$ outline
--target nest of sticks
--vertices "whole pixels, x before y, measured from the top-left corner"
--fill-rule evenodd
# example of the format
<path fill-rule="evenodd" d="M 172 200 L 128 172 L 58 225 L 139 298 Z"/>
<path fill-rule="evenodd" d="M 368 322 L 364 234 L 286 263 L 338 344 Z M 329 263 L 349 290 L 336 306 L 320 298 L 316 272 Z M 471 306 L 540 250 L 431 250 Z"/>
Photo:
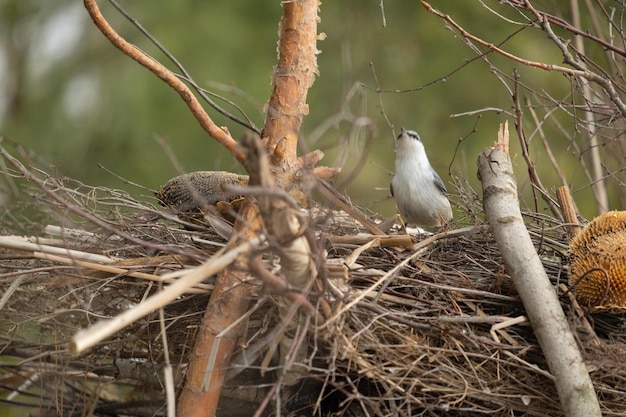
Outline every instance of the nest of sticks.
<path fill-rule="evenodd" d="M 172 367 L 175 387 L 180 387 L 197 330 L 213 286 L 214 276 L 192 287 L 174 301 L 134 322 L 79 356 L 70 353 L 67 344 L 78 331 L 140 304 L 213 255 L 227 243 L 209 225 L 189 224 L 156 204 L 153 196 L 135 197 L 117 190 L 92 187 L 5 159 L 4 176 L 8 187 L 18 191 L 19 199 L 2 212 L 0 295 L 0 410 L 26 409 L 29 415 L 46 416 L 102 415 L 165 416 L 163 368 Z M 310 326 L 306 341 L 310 346 L 306 360 L 299 365 L 308 369 L 294 404 L 300 415 L 407 416 L 419 415 L 452 416 L 496 415 L 559 416 L 561 411 L 553 380 L 488 227 L 482 219 L 480 198 L 465 185 L 457 184 L 457 201 L 466 215 L 451 230 L 434 236 L 422 235 L 408 245 L 402 231 L 394 227 L 387 237 L 375 238 L 347 213 L 320 206 L 310 210 L 311 229 L 326 253 L 324 272 L 336 292 L 325 294 L 334 313 L 328 322 Z M 590 316 L 580 308 L 568 290 L 565 265 L 568 237 L 561 222 L 537 213 L 526 213 L 526 224 L 583 351 L 604 415 L 615 416 L 626 413 L 625 329 L 622 316 L 606 313 Z M 255 278 L 240 284 L 258 287 L 221 401 L 219 415 L 251 415 L 278 380 L 272 359 L 262 364 L 267 346 L 281 322 L 276 295 L 269 294 Z"/>

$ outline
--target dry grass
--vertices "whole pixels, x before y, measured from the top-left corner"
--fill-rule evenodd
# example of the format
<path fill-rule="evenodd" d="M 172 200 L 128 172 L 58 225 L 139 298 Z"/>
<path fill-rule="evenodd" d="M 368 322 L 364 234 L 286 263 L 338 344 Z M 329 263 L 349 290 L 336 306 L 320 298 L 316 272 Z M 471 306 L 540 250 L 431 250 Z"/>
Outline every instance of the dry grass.
<path fill-rule="evenodd" d="M 212 278 L 163 308 L 162 320 L 158 311 L 139 320 L 80 356 L 70 355 L 67 344 L 77 331 L 137 304 L 167 284 L 150 279 L 169 271 L 184 271 L 211 257 L 226 242 L 208 227 L 194 226 L 192 231 L 148 198 L 143 201 L 118 190 L 90 187 L 70 179 L 54 177 L 34 168 L 25 168 L 33 177 L 28 181 L 5 159 L 5 180 L 21 197 L 3 211 L 0 285 L 0 409 L 19 410 L 38 416 L 124 415 L 141 416 L 164 415 L 162 370 L 169 358 L 178 385 L 183 377 L 189 352 L 212 287 Z M 334 313 L 328 321 L 309 328 L 309 357 L 301 363 L 310 375 L 294 404 L 356 416 L 470 416 L 483 414 L 501 416 L 561 416 L 559 401 L 546 364 L 503 263 L 491 234 L 480 218 L 480 200 L 460 185 L 458 201 L 466 214 L 454 230 L 418 250 L 373 245 L 363 250 L 362 228 L 345 213 L 321 209 L 312 210 L 313 225 L 327 253 L 329 278 L 326 297 Z M 624 327 L 620 316 L 601 314 L 588 319 L 566 291 L 564 261 L 567 239 L 563 224 L 542 214 L 528 213 L 527 226 L 579 340 L 605 416 L 625 415 Z M 245 368 L 235 367 L 223 395 L 222 415 L 250 415 L 233 411 L 254 409 L 277 380 L 272 363 L 261 378 L 259 361 L 279 322 L 275 300 L 253 279 L 240 285 L 255 285 L 259 293 L 234 362 L 251 361 Z M 51 248 L 76 250 L 50 257 Z M 20 242 L 35 244 L 32 248 L 10 249 Z M 472 225 L 458 232 L 461 223 Z"/>

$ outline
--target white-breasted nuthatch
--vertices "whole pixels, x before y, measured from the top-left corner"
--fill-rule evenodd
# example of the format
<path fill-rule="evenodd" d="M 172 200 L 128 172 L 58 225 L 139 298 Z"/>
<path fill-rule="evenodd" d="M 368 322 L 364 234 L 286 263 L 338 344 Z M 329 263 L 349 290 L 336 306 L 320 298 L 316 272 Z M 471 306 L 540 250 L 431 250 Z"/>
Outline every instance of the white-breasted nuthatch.
<path fill-rule="evenodd" d="M 430 227 L 443 227 L 451 220 L 453 216 L 445 185 L 438 174 L 431 166 L 420 138 L 416 132 L 402 128 L 396 142 L 396 156 L 395 163 L 396 171 L 390 186 L 390 191 L 405 222 L 412 225 Z"/>

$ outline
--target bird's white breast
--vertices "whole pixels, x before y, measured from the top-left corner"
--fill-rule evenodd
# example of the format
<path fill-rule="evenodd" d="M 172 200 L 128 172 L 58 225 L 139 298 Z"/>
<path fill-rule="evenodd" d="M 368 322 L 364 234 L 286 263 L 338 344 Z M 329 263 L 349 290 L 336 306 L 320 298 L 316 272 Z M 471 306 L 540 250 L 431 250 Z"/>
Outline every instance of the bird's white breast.
<path fill-rule="evenodd" d="M 398 141 L 396 156 L 396 172 L 392 182 L 394 195 L 398 208 L 406 223 L 430 227 L 440 227 L 452 218 L 450 205 L 446 195 L 435 185 L 435 180 L 431 166 L 421 141 L 408 137 L 401 137 Z"/>

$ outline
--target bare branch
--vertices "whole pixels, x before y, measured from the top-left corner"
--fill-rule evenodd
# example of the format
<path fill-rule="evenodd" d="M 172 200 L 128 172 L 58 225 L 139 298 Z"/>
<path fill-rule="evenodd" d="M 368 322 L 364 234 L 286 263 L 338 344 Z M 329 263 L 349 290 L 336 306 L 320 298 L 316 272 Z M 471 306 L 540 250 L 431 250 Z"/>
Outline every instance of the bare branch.
<path fill-rule="evenodd" d="M 533 195 L 535 194 L 535 190 L 538 190 L 541 195 L 543 200 L 547 203 L 555 217 L 559 218 L 560 214 L 558 209 L 549 195 L 542 183 L 540 179 L 534 162 L 531 158 L 529 152 L 529 147 L 523 127 L 523 114 L 519 96 L 519 73 L 514 69 L 515 85 L 514 93 L 512 97 L 516 115 L 515 124 L 522 151 L 522 154 L 527 164 L 529 177 L 532 184 L 534 185 L 533 190 Z M 535 198 L 535 210 L 538 211 L 537 203 Z"/>
<path fill-rule="evenodd" d="M 149 70 L 175 90 L 180 96 L 201 126 L 208 134 L 219 142 L 237 159 L 242 163 L 246 156 L 238 149 L 238 145 L 226 129 L 218 127 L 207 114 L 191 90 L 171 71 L 147 55 L 142 51 L 122 38 L 109 24 L 101 13 L 95 0 L 84 0 L 84 4 L 94 23 L 111 43 L 132 59 Z"/>
<path fill-rule="evenodd" d="M 582 77 L 588 80 L 599 84 L 604 89 L 623 117 L 626 117 L 626 105 L 621 99 L 612 81 L 586 69 L 581 69 L 579 65 L 573 58 L 563 43 L 554 35 L 549 26 L 549 22 L 537 13 L 537 18 L 542 22 L 542 26 L 547 32 L 551 38 L 562 50 L 566 62 L 574 68 L 563 67 L 558 65 L 528 60 L 517 56 L 502 49 L 493 44 L 482 39 L 470 33 L 452 19 L 449 15 L 445 14 L 434 8 L 427 2 L 422 0 L 421 3 L 429 12 L 441 18 L 447 22 L 458 31 L 463 37 L 471 40 L 511 60 L 527 66 L 534 67 L 548 71 L 557 71 L 571 76 Z"/>
<path fill-rule="evenodd" d="M 140 31 L 180 70 L 182 74 L 180 78 L 188 82 L 195 90 L 211 107 L 224 116 L 237 123 L 251 130 L 260 135 L 260 131 L 238 105 L 214 93 L 208 91 L 200 87 L 181 63 L 153 36 L 141 25 L 139 21 L 131 16 L 121 7 L 117 1 L 113 0 L 108 0 L 116 9 Z M 222 108 L 207 95 L 209 94 L 226 102 L 242 114 L 245 118 L 245 121 L 239 118 Z"/>
<path fill-rule="evenodd" d="M 526 312 L 548 363 L 551 373 L 556 377 L 555 382 L 564 414 L 573 417 L 600 417 L 601 413 L 593 385 L 567 320 L 551 283 L 541 262 L 523 221 L 519 207 L 516 183 L 509 155 L 503 151 L 500 139 L 495 147 L 486 149 L 479 155 L 478 162 L 479 176 L 483 185 L 484 205 L 485 211 L 506 267 L 524 304 Z M 504 129 L 503 142 L 508 148 L 508 128 Z"/>
<path fill-rule="evenodd" d="M 582 30 L 577 27 L 570 24 L 563 19 L 542 11 L 538 12 L 534 9 L 533 13 L 540 16 L 540 19 L 556 25 L 574 34 L 588 39 L 619 55 L 626 57 L 626 50 L 618 48 L 613 44 L 588 32 Z M 526 0 L 508 0 L 507 3 L 516 8 L 523 9 L 531 9 L 532 5 Z"/>

